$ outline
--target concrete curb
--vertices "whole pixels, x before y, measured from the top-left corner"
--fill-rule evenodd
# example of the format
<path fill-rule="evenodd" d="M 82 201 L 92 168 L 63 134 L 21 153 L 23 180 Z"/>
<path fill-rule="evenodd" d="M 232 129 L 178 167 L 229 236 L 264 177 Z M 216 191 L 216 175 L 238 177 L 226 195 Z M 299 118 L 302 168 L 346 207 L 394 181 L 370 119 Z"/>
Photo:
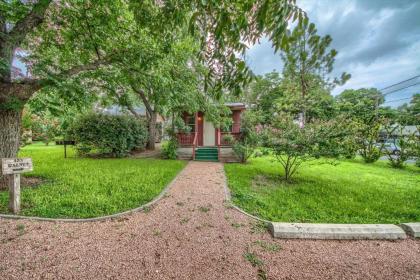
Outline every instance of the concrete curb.
<path fill-rule="evenodd" d="M 406 233 L 414 238 L 420 238 L 420 223 L 404 223 L 402 224 L 398 225 L 407 232 Z"/>
<path fill-rule="evenodd" d="M 274 222 L 263 219 L 250 214 L 233 204 L 231 197 L 231 193 L 228 187 L 227 178 L 223 168 L 225 198 L 230 205 L 230 206 L 239 212 L 255 220 L 265 223 L 274 238 L 296 239 L 349 240 L 380 240 L 378 239 L 388 240 L 407 239 L 407 234 L 414 237 L 420 237 L 420 223 L 412 223 L 402 224 L 399 226 L 391 224 L 326 224 L 304 223 L 288 223 Z"/>
<path fill-rule="evenodd" d="M 151 201 L 139 207 L 133 209 L 118 213 L 110 215 L 92 218 L 79 219 L 69 218 L 48 218 L 25 216 L 4 214 L 0 214 L 0 218 L 6 219 L 25 220 L 39 221 L 56 222 L 67 222 L 71 223 L 86 222 L 96 222 L 108 220 L 118 218 L 127 215 L 142 211 L 146 208 L 148 208 L 160 201 L 170 189 L 174 184 L 175 182 L 185 170 L 189 163 L 175 176 L 175 177 L 161 192 L 160 194 Z"/>
<path fill-rule="evenodd" d="M 278 223 L 272 222 L 269 227 L 270 231 L 275 238 L 309 239 L 316 239 L 351 240 L 372 239 L 377 240 L 382 239 L 393 240 L 406 238 L 406 234 L 402 228 L 392 224 L 322 224 L 300 223 Z"/>

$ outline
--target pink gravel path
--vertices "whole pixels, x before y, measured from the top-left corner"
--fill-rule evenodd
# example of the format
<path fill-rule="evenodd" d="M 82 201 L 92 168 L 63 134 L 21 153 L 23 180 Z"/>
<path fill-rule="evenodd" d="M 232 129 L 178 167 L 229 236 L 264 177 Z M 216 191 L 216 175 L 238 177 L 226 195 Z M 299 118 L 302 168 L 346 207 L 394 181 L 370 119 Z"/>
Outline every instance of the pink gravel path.
<path fill-rule="evenodd" d="M 386 241 L 319 241 L 297 240 L 275 240 L 266 232 L 259 232 L 253 220 L 228 207 L 224 202 L 224 179 L 223 166 L 218 163 L 191 162 L 184 170 L 167 195 L 147 213 L 136 213 L 116 220 L 90 223 L 62 223 L 19 221 L 0 219 L 0 279 L 265 279 L 339 279 L 420 279 L 420 241 L 410 240 L 392 242 Z M 243 256 L 247 252 L 261 262 L 255 267 Z"/>

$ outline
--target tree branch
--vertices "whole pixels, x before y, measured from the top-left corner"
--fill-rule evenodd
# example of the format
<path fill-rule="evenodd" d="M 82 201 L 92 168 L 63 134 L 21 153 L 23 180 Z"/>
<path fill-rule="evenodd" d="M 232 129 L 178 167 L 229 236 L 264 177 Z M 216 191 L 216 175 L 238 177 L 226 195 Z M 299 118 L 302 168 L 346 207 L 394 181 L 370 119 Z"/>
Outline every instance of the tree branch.
<path fill-rule="evenodd" d="M 0 82 L 0 105 L 7 103 L 14 100 L 18 100 L 24 102 L 26 102 L 35 92 L 39 90 L 42 86 L 39 81 L 27 79 L 28 80 L 24 80 L 17 82 L 10 83 L 8 82 Z"/>
<path fill-rule="evenodd" d="M 152 116 L 154 112 L 146 96 L 146 92 L 145 94 L 144 90 L 136 88 L 135 86 L 131 85 L 132 88 L 134 92 L 135 92 L 139 95 L 142 100 L 142 101 L 145 106 L 148 113 L 148 116 Z"/>
<path fill-rule="evenodd" d="M 13 29 L 8 34 L 9 40 L 14 47 L 19 46 L 25 38 L 26 38 L 27 34 L 31 32 L 43 22 L 45 18 L 45 13 L 52 1 L 53 0 L 39 0 L 33 7 L 30 13 L 25 16 L 24 18 L 17 22 Z"/>
<path fill-rule="evenodd" d="M 59 75 L 66 76 L 73 76 L 78 74 L 82 72 L 97 70 L 100 66 L 104 66 L 109 65 L 113 62 L 112 61 L 111 59 L 103 59 L 101 60 L 97 60 L 93 62 L 86 64 L 82 65 L 78 65 L 71 68 L 67 70 L 61 72 Z"/>

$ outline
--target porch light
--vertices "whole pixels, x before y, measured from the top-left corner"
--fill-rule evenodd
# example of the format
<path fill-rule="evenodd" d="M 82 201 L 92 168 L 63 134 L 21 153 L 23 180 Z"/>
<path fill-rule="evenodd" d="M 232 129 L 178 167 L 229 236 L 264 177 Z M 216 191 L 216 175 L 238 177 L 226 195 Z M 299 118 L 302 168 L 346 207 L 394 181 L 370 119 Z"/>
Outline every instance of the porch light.
<path fill-rule="evenodd" d="M 199 117 L 197 118 L 199 122 L 200 121 L 202 120 L 202 117 Z"/>

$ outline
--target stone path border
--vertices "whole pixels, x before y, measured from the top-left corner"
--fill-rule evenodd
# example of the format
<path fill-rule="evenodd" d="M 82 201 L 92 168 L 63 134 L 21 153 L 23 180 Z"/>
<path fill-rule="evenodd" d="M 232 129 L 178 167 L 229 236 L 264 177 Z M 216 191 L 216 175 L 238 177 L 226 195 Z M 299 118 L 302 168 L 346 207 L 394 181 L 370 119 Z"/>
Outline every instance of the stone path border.
<path fill-rule="evenodd" d="M 400 225 L 406 232 L 406 233 L 414 238 L 420 238 L 420 223 L 404 223 Z"/>
<path fill-rule="evenodd" d="M 287 239 L 313 239 L 352 240 L 364 240 L 368 239 L 375 240 L 383 239 L 388 240 L 405 239 L 408 235 L 416 238 L 420 238 L 420 223 L 408 223 L 399 225 L 389 224 L 343 224 L 289 223 L 274 222 L 257 217 L 246 212 L 234 204 L 231 199 L 231 194 L 229 189 L 226 175 L 224 173 L 224 185 L 226 200 L 230 205 L 233 208 L 245 215 L 266 224 L 273 237 Z"/>
<path fill-rule="evenodd" d="M 392 224 L 325 224 L 303 223 L 278 223 L 272 222 L 269 228 L 274 238 L 291 238 L 314 239 L 327 239 L 342 240 L 346 239 L 353 240 L 371 239 L 375 240 L 384 239 L 390 240 L 403 239 L 407 238 L 405 231 L 401 228 Z"/>
<path fill-rule="evenodd" d="M 89 218 L 47 218 L 30 216 L 26 216 L 6 214 L 0 214 L 0 218 L 11 219 L 18 219 L 39 221 L 60 222 L 68 222 L 72 223 L 83 222 L 96 222 L 101 221 L 118 218 L 127 215 L 132 214 L 136 212 L 142 211 L 152 206 L 160 200 L 161 200 L 174 184 L 187 167 L 189 163 L 183 167 L 183 168 L 161 192 L 160 194 L 151 201 L 139 207 L 133 209 L 118 213 L 99 217 Z"/>

